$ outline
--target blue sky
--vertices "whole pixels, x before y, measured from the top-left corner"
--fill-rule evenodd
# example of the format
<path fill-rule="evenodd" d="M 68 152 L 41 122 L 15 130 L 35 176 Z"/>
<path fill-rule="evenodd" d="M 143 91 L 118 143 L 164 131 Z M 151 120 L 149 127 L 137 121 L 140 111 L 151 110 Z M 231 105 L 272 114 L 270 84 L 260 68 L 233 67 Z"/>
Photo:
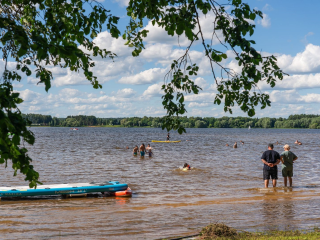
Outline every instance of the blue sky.
<path fill-rule="evenodd" d="M 51 68 L 54 76 L 51 89 L 46 93 L 43 85 L 36 85 L 37 81 L 34 76 L 26 77 L 19 83 L 14 83 L 15 91 L 20 92 L 24 102 L 20 107 L 21 111 L 25 113 L 33 113 L 48 114 L 59 117 L 65 117 L 69 115 L 93 115 L 100 117 L 163 116 L 165 112 L 161 104 L 161 86 L 164 80 L 164 76 L 173 59 L 179 58 L 187 42 L 183 35 L 180 39 L 180 48 L 176 38 L 166 36 L 163 30 L 157 27 L 152 27 L 147 21 L 145 26 L 150 32 L 145 42 L 146 48 L 138 58 L 132 58 L 131 49 L 123 45 L 124 41 L 120 39 L 116 40 L 111 38 L 109 33 L 105 31 L 99 34 L 95 41 L 99 46 L 115 52 L 119 57 L 113 62 L 107 59 L 95 59 L 96 65 L 93 71 L 103 85 L 103 89 L 95 90 L 81 75 L 69 72 L 65 69 Z M 256 28 L 253 38 L 256 42 L 256 49 L 261 51 L 265 54 L 274 54 L 278 56 L 278 66 L 291 75 L 272 88 L 260 83 L 260 91 L 269 93 L 273 105 L 263 110 L 257 110 L 256 117 L 287 117 L 292 114 L 319 114 L 320 92 L 320 40 L 319 17 L 320 1 L 298 1 L 250 0 L 246 1 L 251 7 L 261 10 L 264 14 L 264 20 L 255 20 Z M 191 53 L 192 59 L 197 62 L 201 69 L 200 74 L 193 80 L 204 89 L 200 94 L 186 96 L 187 116 L 218 117 L 229 115 L 223 112 L 222 106 L 213 105 L 214 97 L 216 93 L 214 81 L 208 64 L 200 47 L 196 46 Z M 120 26 L 124 27 L 128 20 L 125 10 L 128 0 L 100 1 L 115 15 L 121 17 Z M 203 29 L 210 37 L 210 27 L 213 17 L 209 15 L 202 19 L 208 29 Z M 230 67 L 235 66 L 230 51 L 226 51 L 228 58 L 225 64 Z M 247 116 L 239 108 L 235 106 L 233 116 Z M 4 63 L 0 62 L 0 71 Z"/>

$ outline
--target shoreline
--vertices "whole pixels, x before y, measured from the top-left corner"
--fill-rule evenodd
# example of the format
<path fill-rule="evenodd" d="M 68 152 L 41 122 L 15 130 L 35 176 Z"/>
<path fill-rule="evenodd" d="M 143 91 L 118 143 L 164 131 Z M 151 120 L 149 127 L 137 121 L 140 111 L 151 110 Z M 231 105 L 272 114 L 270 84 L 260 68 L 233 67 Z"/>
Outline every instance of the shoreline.
<path fill-rule="evenodd" d="M 312 229 L 292 230 L 278 230 L 256 231 L 252 232 L 240 230 L 233 228 L 228 226 L 223 223 L 216 223 L 214 224 L 210 224 L 203 228 L 199 232 L 182 236 L 180 235 L 157 239 L 160 240 L 210 240 L 221 239 L 228 240 L 226 239 L 239 240 L 267 240 L 271 239 L 282 240 L 308 239 L 313 240 L 320 239 L 320 227 L 313 227 Z"/>
<path fill-rule="evenodd" d="M 93 128 L 153 128 L 155 127 L 148 126 L 144 126 L 138 127 L 140 126 L 127 127 L 119 125 L 107 125 L 89 126 L 77 126 L 73 127 L 63 126 L 52 126 L 36 125 L 32 125 L 27 127 L 46 127 L 55 128 L 59 127 L 64 128 L 88 128 L 86 127 Z M 320 129 L 306 128 L 252 128 L 249 130 L 262 129 L 289 129 L 300 130 L 320 130 Z M 185 128 L 188 129 L 248 129 L 246 128 L 220 128 L 209 127 L 205 128 Z M 157 129 L 161 129 L 161 127 L 156 127 Z"/>

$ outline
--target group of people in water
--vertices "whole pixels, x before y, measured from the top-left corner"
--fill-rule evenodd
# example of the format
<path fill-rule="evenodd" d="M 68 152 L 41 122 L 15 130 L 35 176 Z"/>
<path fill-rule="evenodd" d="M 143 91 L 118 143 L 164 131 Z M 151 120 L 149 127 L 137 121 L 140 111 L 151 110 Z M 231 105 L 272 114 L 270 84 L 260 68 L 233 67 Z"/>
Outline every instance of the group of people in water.
<path fill-rule="evenodd" d="M 136 145 L 133 150 L 133 155 L 136 156 L 138 155 L 138 151 L 140 152 L 140 156 L 143 157 L 144 157 L 146 153 L 149 157 L 152 157 L 153 155 L 152 148 L 149 143 L 147 146 L 147 148 L 143 142 L 139 148 L 138 147 L 137 145 Z"/>
<path fill-rule="evenodd" d="M 300 141 L 296 140 L 295 144 L 302 145 L 302 143 Z M 233 148 L 237 148 L 238 146 L 236 141 L 235 144 L 234 143 Z M 280 145 L 280 144 L 278 141 L 274 144 L 279 145 Z M 240 140 L 240 142 L 243 146 L 244 142 Z M 229 146 L 229 144 L 226 144 L 226 146 Z"/>
<path fill-rule="evenodd" d="M 235 145 L 234 143 L 233 148 L 237 148 L 238 146 L 237 147 L 237 142 L 235 142 Z M 240 143 L 243 144 L 244 144 L 244 142 L 240 140 Z M 229 144 L 226 144 L 226 146 L 229 146 Z"/>

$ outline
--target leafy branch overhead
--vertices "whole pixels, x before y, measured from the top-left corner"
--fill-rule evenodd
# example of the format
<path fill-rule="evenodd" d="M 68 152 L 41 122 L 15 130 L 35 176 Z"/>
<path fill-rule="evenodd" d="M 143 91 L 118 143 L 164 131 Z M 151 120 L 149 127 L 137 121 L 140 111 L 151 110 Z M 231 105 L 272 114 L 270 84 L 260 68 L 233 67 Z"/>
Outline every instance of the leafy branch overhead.
<path fill-rule="evenodd" d="M 157 4 L 151 4 L 147 1 L 138 1 L 130 0 L 127 10 L 131 20 L 124 37 L 128 40 L 128 45 L 136 46 L 134 52 L 137 56 L 143 49 L 143 38 L 147 36 L 147 30 L 141 30 L 145 18 L 150 19 L 153 24 L 163 28 L 171 36 L 184 34 L 191 43 L 186 49 L 185 54 L 173 62 L 171 70 L 166 77 L 170 80 L 163 85 L 164 94 L 162 103 L 167 111 L 167 115 L 164 119 L 163 128 L 176 129 L 181 133 L 185 130 L 174 116 L 186 114 L 184 99 L 184 93 L 192 93 L 196 94 L 201 90 L 189 77 L 197 75 L 199 67 L 191 62 L 188 52 L 195 43 L 200 41 L 203 47 L 206 56 L 209 61 L 218 92 L 213 102 L 220 105 L 223 101 L 224 111 L 232 113 L 232 108 L 237 105 L 250 116 L 254 116 L 256 107 L 260 104 L 262 109 L 271 104 L 268 94 L 261 93 L 258 87 L 258 82 L 265 81 L 273 88 L 277 80 L 282 80 L 285 73 L 278 67 L 276 58 L 272 56 L 263 57 L 254 47 L 255 41 L 248 39 L 253 35 L 255 27 L 251 22 L 262 16 L 262 12 L 251 8 L 240 0 L 227 1 L 223 5 L 221 1 L 205 0 L 169 0 L 157 1 Z M 226 54 L 218 50 L 222 45 L 233 52 L 236 60 L 241 69 L 240 74 L 228 68 L 223 65 L 222 61 L 227 58 Z M 213 14 L 212 25 L 212 37 L 211 42 L 205 39 L 202 25 L 199 16 Z M 217 39 L 220 45 L 214 49 L 212 41 Z M 219 32 L 224 37 L 219 37 Z"/>
<path fill-rule="evenodd" d="M 224 110 L 232 113 L 232 107 L 236 104 L 251 117 L 255 114 L 255 107 L 260 104 L 262 108 L 270 105 L 269 96 L 260 92 L 256 85 L 262 81 L 266 81 L 272 88 L 278 79 L 282 79 L 284 74 L 278 67 L 274 56 L 264 57 L 253 48 L 255 41 L 247 39 L 254 33 L 255 25 L 250 22 L 263 15 L 260 11 L 252 9 L 240 0 L 226 1 L 226 5 L 213 0 L 163 0 L 159 1 L 141 0 L 130 0 L 127 11 L 130 20 L 122 37 L 127 40 L 127 45 L 134 48 L 132 55 L 138 57 L 144 47 L 143 39 L 147 37 L 148 31 L 144 29 L 143 20 L 148 20 L 164 29 L 169 36 L 180 35 L 184 34 L 190 42 L 184 54 L 172 63 L 171 69 L 165 77 L 166 81 L 163 86 L 164 94 L 162 103 L 168 114 L 163 120 L 162 127 L 168 129 L 177 129 L 180 134 L 185 130 L 176 116 L 186 114 L 185 101 L 185 93 L 192 93 L 197 94 L 201 89 L 191 78 L 198 74 L 199 68 L 196 63 L 192 63 L 189 52 L 194 43 L 200 42 L 209 61 L 218 92 L 214 100 L 218 105 L 224 102 Z M 93 39 L 103 30 L 107 30 L 113 38 L 118 38 L 121 34 L 117 26 L 119 19 L 96 0 L 1 0 L 0 5 L 0 48 L 5 65 L 0 84 L 0 163 L 6 163 L 11 160 L 15 175 L 19 169 L 26 176 L 25 180 L 30 182 L 30 187 L 36 186 L 39 181 L 39 174 L 34 170 L 26 148 L 21 146 L 25 143 L 34 144 L 34 137 L 31 131 L 27 129 L 29 122 L 23 118 L 18 106 L 23 101 L 18 94 L 13 92 L 12 81 L 21 81 L 21 72 L 27 76 L 35 75 L 40 84 L 44 84 L 46 92 L 50 89 L 53 77 L 50 67 L 57 66 L 82 73 L 94 88 L 102 88 L 92 70 L 95 65 L 93 58 L 97 56 L 114 59 L 117 55 L 106 49 L 102 49 L 94 43 Z M 223 51 L 213 47 L 213 43 L 205 39 L 200 17 L 208 15 L 215 16 L 212 20 L 212 40 L 217 39 L 222 46 L 233 51 L 235 58 L 242 70 L 238 73 L 224 66 L 222 61 L 228 57 Z M 7 67 L 8 60 L 16 62 L 16 69 L 12 70 Z M 223 37 L 219 38 L 220 31 Z"/>
<path fill-rule="evenodd" d="M 81 71 L 94 88 L 101 88 L 96 76 L 93 75 L 92 69 L 95 64 L 91 56 L 109 57 L 113 59 L 116 55 L 110 51 L 99 48 L 93 41 L 104 25 L 113 37 L 117 38 L 121 35 L 117 27 L 119 18 L 114 16 L 97 1 L 85 0 L 44 0 L 35 0 L 31 1 L 19 0 L 2 0 L 0 4 L 0 35 L 2 58 L 5 62 L 5 68 L 1 78 L 0 93 L 1 97 L 0 106 L 0 113 L 1 117 L 0 124 L 1 143 L 0 148 L 0 163 L 5 163 L 11 158 L 15 173 L 19 170 L 26 175 L 26 180 L 30 182 L 30 187 L 34 187 L 39 181 L 39 175 L 30 164 L 31 160 L 27 153 L 27 149 L 21 147 L 22 141 L 33 145 L 34 139 L 32 132 L 27 129 L 28 121 L 23 119 L 17 105 L 23 101 L 19 97 L 19 93 L 12 93 L 12 81 L 21 81 L 20 71 L 28 76 L 34 73 L 39 82 L 45 85 L 46 92 L 50 89 L 53 76 L 48 66 L 59 66 L 77 72 Z M 7 65 L 8 59 L 17 63 L 16 70 L 8 70 Z"/>

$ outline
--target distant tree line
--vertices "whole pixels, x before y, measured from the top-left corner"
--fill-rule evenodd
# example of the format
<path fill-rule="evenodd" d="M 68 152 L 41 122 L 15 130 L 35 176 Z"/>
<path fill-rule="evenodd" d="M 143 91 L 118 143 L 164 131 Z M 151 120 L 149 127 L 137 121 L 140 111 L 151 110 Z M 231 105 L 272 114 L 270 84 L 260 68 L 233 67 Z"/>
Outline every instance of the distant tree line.
<path fill-rule="evenodd" d="M 247 127 L 256 128 L 303 128 L 320 129 L 320 115 L 298 114 L 300 115 L 291 115 L 287 118 L 270 118 L 266 117 L 258 119 L 259 118 L 239 117 L 223 117 L 219 118 L 209 117 L 180 117 L 181 123 L 185 128 L 249 128 Z M 24 114 L 23 116 L 31 121 L 33 125 L 67 127 L 96 126 L 109 126 L 132 127 L 149 127 L 160 128 L 162 125 L 162 118 L 158 117 L 147 117 L 111 118 L 97 118 L 93 116 L 77 115 L 79 116 L 67 116 L 67 118 L 63 118 L 51 117 L 50 115 L 32 114 Z"/>

